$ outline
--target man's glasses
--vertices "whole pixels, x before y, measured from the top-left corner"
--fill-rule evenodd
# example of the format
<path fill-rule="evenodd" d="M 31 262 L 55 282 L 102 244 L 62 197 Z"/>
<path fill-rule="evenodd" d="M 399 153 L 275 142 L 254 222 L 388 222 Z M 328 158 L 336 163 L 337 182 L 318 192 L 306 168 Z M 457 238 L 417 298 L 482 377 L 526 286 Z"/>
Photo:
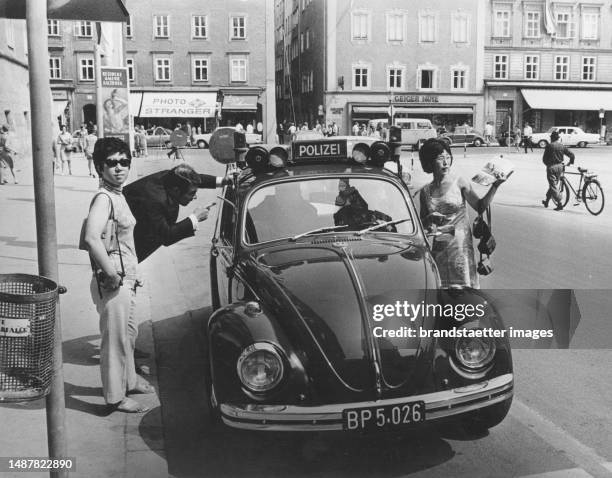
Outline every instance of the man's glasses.
<path fill-rule="evenodd" d="M 131 160 L 129 159 L 108 159 L 104 161 L 104 164 L 110 168 L 117 167 L 115 166 L 119 165 L 123 167 L 130 167 L 131 165 Z"/>

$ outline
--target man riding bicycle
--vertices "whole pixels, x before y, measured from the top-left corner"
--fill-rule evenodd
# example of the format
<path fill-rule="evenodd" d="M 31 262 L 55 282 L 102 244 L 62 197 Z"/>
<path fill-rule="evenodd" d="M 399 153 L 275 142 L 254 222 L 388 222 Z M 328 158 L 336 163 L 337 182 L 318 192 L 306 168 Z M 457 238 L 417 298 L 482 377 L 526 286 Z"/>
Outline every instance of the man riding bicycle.
<path fill-rule="evenodd" d="M 559 142 L 560 137 L 557 131 L 551 132 L 551 142 L 547 145 L 542 158 L 543 162 L 547 167 L 546 172 L 549 188 L 546 193 L 546 198 L 541 203 L 547 208 L 551 198 L 556 205 L 555 211 L 559 211 L 563 210 L 563 205 L 561 201 L 560 184 L 564 169 L 563 159 L 566 155 L 570 160 L 569 165 L 573 164 L 575 159 L 574 155 L 566 146 Z"/>

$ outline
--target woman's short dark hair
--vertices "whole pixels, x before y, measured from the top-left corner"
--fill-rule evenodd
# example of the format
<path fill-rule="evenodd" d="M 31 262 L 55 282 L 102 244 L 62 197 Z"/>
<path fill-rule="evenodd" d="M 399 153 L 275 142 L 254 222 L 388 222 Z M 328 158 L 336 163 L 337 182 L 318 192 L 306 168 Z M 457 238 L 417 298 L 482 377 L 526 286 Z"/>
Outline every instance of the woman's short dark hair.
<path fill-rule="evenodd" d="M 99 173 L 103 170 L 103 164 L 106 159 L 116 153 L 123 153 L 127 158 L 131 160 L 131 154 L 129 146 L 122 139 L 111 137 L 105 137 L 97 140 L 94 146 L 93 157 L 94 166 Z"/>
<path fill-rule="evenodd" d="M 433 173 L 433 165 L 436 158 L 442 153 L 446 152 L 452 157 L 452 153 L 448 142 L 437 138 L 428 138 L 422 145 L 419 151 L 419 157 L 423 171 L 426 173 Z"/>

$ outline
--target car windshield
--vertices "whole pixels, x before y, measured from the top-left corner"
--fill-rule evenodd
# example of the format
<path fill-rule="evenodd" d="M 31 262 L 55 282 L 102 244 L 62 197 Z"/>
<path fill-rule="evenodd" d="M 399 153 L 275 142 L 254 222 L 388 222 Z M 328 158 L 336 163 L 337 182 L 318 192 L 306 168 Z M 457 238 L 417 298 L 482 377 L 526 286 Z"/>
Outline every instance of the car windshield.
<path fill-rule="evenodd" d="M 549 133 L 549 134 L 558 129 L 556 128 L 558 127 L 553 127 L 549 128 L 546 132 L 547 133 Z"/>
<path fill-rule="evenodd" d="M 403 221 L 371 230 L 370 234 L 388 233 L 413 234 L 414 230 L 413 214 L 400 188 L 391 182 L 379 178 L 343 177 L 339 176 L 280 183 L 265 186 L 255 191 L 247 200 L 244 234 L 245 242 L 251 244 L 271 241 L 279 239 L 300 237 L 305 233 L 312 235 L 334 232 L 342 234 L 348 232 L 361 231 L 369 227 L 391 221 L 401 220 Z"/>

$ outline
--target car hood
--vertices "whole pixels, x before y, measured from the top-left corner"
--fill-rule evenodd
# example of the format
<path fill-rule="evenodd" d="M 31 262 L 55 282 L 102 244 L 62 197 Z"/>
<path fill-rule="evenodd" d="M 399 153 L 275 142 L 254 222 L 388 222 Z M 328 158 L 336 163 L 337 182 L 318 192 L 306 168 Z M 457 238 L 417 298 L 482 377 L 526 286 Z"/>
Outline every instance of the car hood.
<path fill-rule="evenodd" d="M 251 255 L 246 273 L 255 279 L 254 292 L 272 306 L 280 326 L 289 329 L 300 329 L 307 342 L 306 356 L 319 355 L 323 368 L 345 387 L 356 392 L 382 390 L 389 392 L 406 387 L 416 366 L 419 352 L 419 340 L 415 338 L 374 337 L 374 329 L 378 327 L 378 331 L 422 325 L 394 312 L 388 317 L 381 312 L 385 306 L 395 307 L 397 303 L 418 303 L 428 300 L 426 290 L 437 287 L 437 275 L 426 246 L 403 241 L 396 242 L 359 239 L 345 240 L 335 238 L 315 240 L 307 243 L 277 245 Z"/>

